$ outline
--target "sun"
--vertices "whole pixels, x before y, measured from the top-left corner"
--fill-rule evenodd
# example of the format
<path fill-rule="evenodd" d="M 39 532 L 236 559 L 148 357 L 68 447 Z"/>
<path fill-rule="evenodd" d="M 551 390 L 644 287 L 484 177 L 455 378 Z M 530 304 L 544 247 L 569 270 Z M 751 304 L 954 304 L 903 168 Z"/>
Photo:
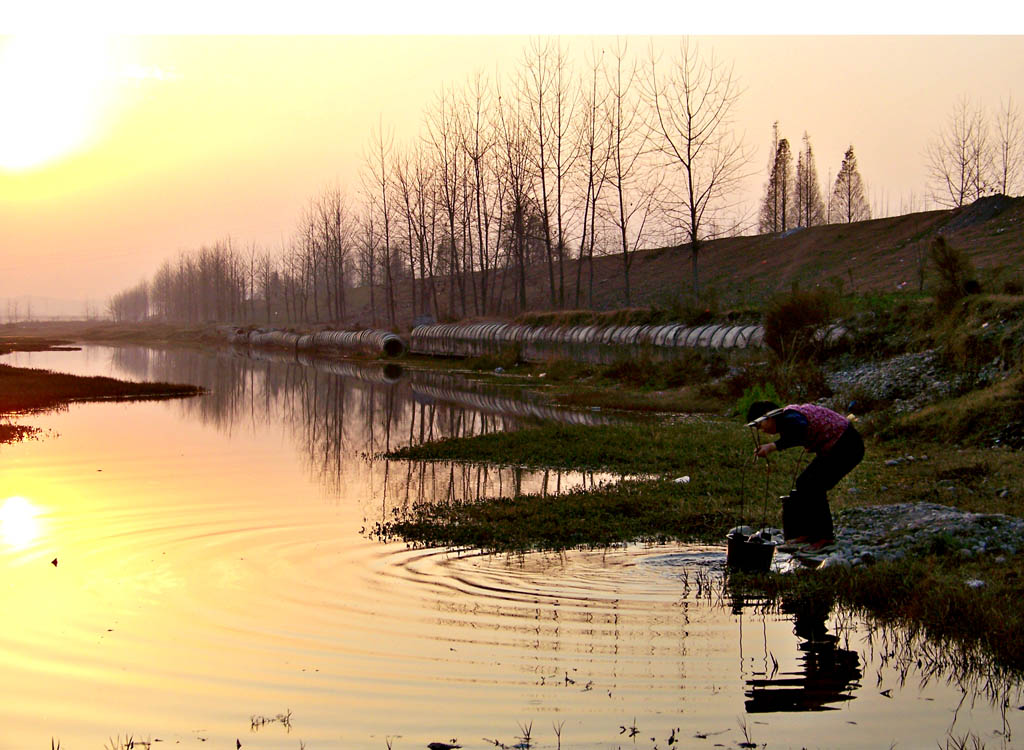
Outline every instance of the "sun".
<path fill-rule="evenodd" d="M 0 170 L 11 172 L 24 171 L 46 165 L 82 147 L 93 136 L 101 118 L 112 77 L 106 42 L 102 37 L 39 36 L 0 37 Z"/>

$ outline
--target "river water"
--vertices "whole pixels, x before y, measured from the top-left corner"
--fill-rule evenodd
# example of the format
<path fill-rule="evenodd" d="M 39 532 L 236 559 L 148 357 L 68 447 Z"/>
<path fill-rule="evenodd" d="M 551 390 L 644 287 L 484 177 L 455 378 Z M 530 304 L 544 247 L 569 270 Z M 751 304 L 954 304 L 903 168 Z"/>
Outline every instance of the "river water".
<path fill-rule="evenodd" d="M 0 627 L 0 750 L 104 748 L 130 736 L 155 748 L 425 748 L 431 742 L 487 747 L 594 748 L 741 747 L 746 741 L 774 748 L 932 748 L 969 735 L 991 747 L 1012 747 L 1023 729 L 1020 687 L 958 662 L 940 649 L 833 609 L 831 603 L 775 607 L 733 596 L 723 575 L 724 548 L 677 545 L 507 557 L 379 542 L 369 530 L 408 503 L 529 492 L 556 493 L 613 477 L 381 460 L 386 448 L 439 437 L 517 428 L 530 419 L 601 421 L 601 413 L 547 409 L 446 375 L 212 351 L 90 346 L 74 352 L 14 353 L 0 362 L 69 372 L 200 384 L 211 392 L 185 400 L 80 404 L 18 420 L 43 429 L 36 439 L 0 446 L 0 562 L 3 615 Z"/>

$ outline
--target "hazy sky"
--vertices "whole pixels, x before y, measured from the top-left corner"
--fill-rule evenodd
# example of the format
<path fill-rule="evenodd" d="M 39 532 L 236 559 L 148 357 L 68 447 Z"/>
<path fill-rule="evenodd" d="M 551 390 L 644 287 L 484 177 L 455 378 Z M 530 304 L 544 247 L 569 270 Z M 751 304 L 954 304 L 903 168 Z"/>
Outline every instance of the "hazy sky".
<path fill-rule="evenodd" d="M 494 22 L 442 37 L 443 19 L 421 25 L 428 35 L 382 35 L 386 30 L 407 31 L 422 7 L 411 5 L 389 21 L 377 16 L 362 26 L 331 20 L 323 37 L 309 18 L 293 27 L 274 18 L 250 27 L 227 19 L 220 26 L 180 28 L 170 21 L 96 25 L 72 36 L 43 33 L 29 22 L 8 25 L 18 33 L 0 40 L 0 298 L 27 294 L 88 300 L 103 307 L 109 296 L 151 275 L 163 260 L 230 236 L 235 243 L 279 248 L 295 227 L 304 204 L 334 181 L 354 192 L 363 149 L 378 120 L 394 129 L 397 143 L 420 133 L 422 113 L 442 84 L 461 84 L 475 70 L 510 72 L 528 46 L 530 27 L 507 27 L 521 35 L 495 34 L 506 27 Z M 747 35 L 696 35 L 702 49 L 732 62 L 745 90 L 737 111 L 739 126 L 754 152 L 748 200 L 756 201 L 765 177 L 773 121 L 795 145 L 806 130 L 811 136 L 822 186 L 839 166 L 846 146 L 853 144 L 874 205 L 895 213 L 913 197 L 920 208 L 926 186 L 924 149 L 962 95 L 993 110 L 1009 96 L 1024 105 L 1024 36 L 862 35 L 863 25 L 842 23 L 785 37 L 779 24 L 763 26 L 771 35 L 752 36 L 749 24 L 719 19 L 688 26 L 681 18 L 671 23 L 623 24 L 637 52 L 651 41 L 669 51 L 678 47 L 679 37 L 665 34 L 674 24 L 681 30 L 737 31 Z M 535 29 L 562 33 L 562 42 L 578 53 L 611 40 L 605 25 L 561 21 Z M 887 32 L 913 32 L 913 23 L 890 22 Z M 157 32 L 209 31 L 217 34 L 148 35 Z M 99 32 L 146 32 L 106 37 Z M 304 35 L 269 36 L 271 30 Z M 571 32 L 604 32 L 593 38 Z M 838 37 L 824 30 L 859 34 Z"/>

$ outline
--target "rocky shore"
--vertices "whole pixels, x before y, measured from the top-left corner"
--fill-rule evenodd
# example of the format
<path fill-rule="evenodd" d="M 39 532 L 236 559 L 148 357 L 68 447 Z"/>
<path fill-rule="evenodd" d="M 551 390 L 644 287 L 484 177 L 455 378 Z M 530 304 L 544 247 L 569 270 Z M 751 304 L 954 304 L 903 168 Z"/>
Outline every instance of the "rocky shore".
<path fill-rule="evenodd" d="M 836 544 L 822 565 L 859 565 L 881 560 L 894 560 L 931 551 L 955 554 L 966 560 L 987 555 L 997 562 L 1024 550 L 1024 519 L 1008 515 L 971 513 L 954 507 L 922 502 L 845 509 L 835 513 Z M 999 381 L 1007 375 L 1003 363 L 997 360 L 971 373 L 953 370 L 934 349 L 922 352 L 906 354 L 879 361 L 833 369 L 825 377 L 834 394 L 828 401 L 831 407 L 858 414 L 880 405 L 896 414 L 907 413 L 944 398 Z M 906 462 L 927 460 L 927 456 L 904 456 L 887 460 L 886 464 L 894 467 Z M 997 490 L 1002 498 L 1011 491 L 1008 487 Z"/>
<path fill-rule="evenodd" d="M 852 508 L 839 511 L 835 514 L 836 545 L 825 559 L 823 566 L 869 564 L 876 561 L 897 560 L 906 556 L 932 552 L 955 554 L 966 560 L 988 555 L 997 563 L 1024 550 L 1024 519 L 1002 514 L 980 514 L 938 504 L 922 502 Z"/>
<path fill-rule="evenodd" d="M 1024 519 L 1003 514 L 981 514 L 933 503 L 922 502 L 860 507 L 841 510 L 834 514 L 835 543 L 818 554 L 794 553 L 795 557 L 819 563 L 818 567 L 859 566 L 931 553 L 949 554 L 968 560 L 986 556 L 996 563 L 1004 562 L 1024 549 Z M 756 533 L 747 525 L 729 531 L 763 539 L 777 545 L 783 543 L 782 529 L 768 528 Z M 775 561 L 785 568 L 792 555 L 780 552 Z M 971 585 L 984 585 L 979 582 L 967 582 Z"/>
<path fill-rule="evenodd" d="M 936 350 L 927 350 L 922 352 L 899 355 L 885 360 L 838 368 L 826 373 L 826 382 L 835 395 L 827 401 L 832 408 L 859 413 L 876 405 L 884 405 L 895 414 L 911 412 L 927 404 L 996 382 L 1006 376 L 1002 363 L 996 360 L 975 372 L 968 373 L 954 369 L 944 362 Z"/>

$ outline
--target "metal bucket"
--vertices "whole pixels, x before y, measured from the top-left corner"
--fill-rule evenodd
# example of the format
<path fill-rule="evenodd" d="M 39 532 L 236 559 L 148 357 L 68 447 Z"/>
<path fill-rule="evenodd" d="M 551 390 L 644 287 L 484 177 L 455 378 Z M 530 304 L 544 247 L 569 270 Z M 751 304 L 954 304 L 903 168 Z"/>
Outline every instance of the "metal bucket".
<path fill-rule="evenodd" d="M 754 535 L 748 536 L 738 533 L 731 533 L 727 538 L 727 568 L 748 572 L 767 572 L 770 568 L 776 545 L 765 541 Z"/>

